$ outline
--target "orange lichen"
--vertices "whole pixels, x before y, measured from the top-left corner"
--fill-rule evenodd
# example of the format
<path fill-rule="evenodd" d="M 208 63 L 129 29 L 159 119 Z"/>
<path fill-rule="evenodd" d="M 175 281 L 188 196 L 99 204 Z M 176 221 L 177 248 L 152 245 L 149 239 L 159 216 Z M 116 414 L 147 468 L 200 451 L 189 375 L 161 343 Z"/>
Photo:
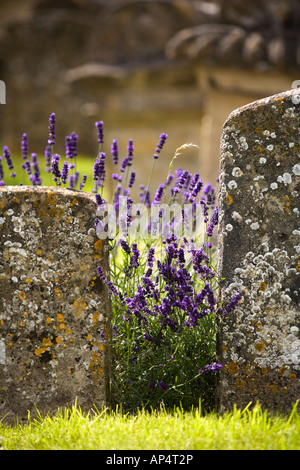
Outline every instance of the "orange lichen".
<path fill-rule="evenodd" d="M 21 301 L 27 300 L 26 299 L 26 295 L 24 291 L 20 291 L 19 295 L 18 296 Z"/>
<path fill-rule="evenodd" d="M 254 344 L 255 349 L 259 352 L 261 352 L 264 348 L 264 344 L 262 343 L 258 343 Z"/>
<path fill-rule="evenodd" d="M 267 284 L 265 282 L 261 282 L 259 289 L 259 290 L 264 292 L 266 290 Z"/>
<path fill-rule="evenodd" d="M 54 290 L 56 293 L 59 299 L 61 296 L 61 294 L 58 288 L 56 288 L 58 287 L 54 288 Z"/>
<path fill-rule="evenodd" d="M 228 206 L 232 204 L 233 203 L 233 199 L 228 193 L 225 198 L 226 205 L 228 205 Z"/>
<path fill-rule="evenodd" d="M 278 387 L 275 385 L 268 385 L 268 387 L 272 392 L 274 394 L 278 392 Z"/>
<path fill-rule="evenodd" d="M 34 353 L 37 357 L 41 357 L 42 353 L 46 351 L 48 349 L 45 347 L 41 347 L 43 348 L 39 348 L 35 349 Z"/>
<path fill-rule="evenodd" d="M 92 318 L 92 319 L 95 324 L 99 318 L 100 314 L 99 313 L 95 313 Z"/>
<path fill-rule="evenodd" d="M 229 365 L 226 368 L 228 372 L 232 375 L 234 375 L 238 373 L 239 372 L 239 368 L 236 362 L 235 361 L 231 361 Z"/>
<path fill-rule="evenodd" d="M 101 240 L 97 240 L 94 245 L 94 248 L 97 250 L 101 250 L 102 248 L 102 242 Z"/>
<path fill-rule="evenodd" d="M 44 347 L 49 347 L 53 345 L 53 344 L 50 338 L 43 338 L 42 342 Z"/>
<path fill-rule="evenodd" d="M 58 322 L 64 322 L 64 316 L 62 314 L 58 313 L 56 317 Z"/>
<path fill-rule="evenodd" d="M 78 201 L 75 197 L 71 203 L 70 201 L 70 205 L 72 208 L 73 205 L 77 205 L 78 203 Z"/>
<path fill-rule="evenodd" d="M 290 213 L 291 212 L 290 207 L 289 207 L 291 203 L 290 202 L 290 197 L 288 195 L 284 195 L 282 198 L 283 210 L 288 213 Z"/>
<path fill-rule="evenodd" d="M 50 205 L 56 205 L 58 201 L 58 198 L 54 196 L 54 193 L 53 192 L 49 192 L 47 195 L 47 203 Z"/>

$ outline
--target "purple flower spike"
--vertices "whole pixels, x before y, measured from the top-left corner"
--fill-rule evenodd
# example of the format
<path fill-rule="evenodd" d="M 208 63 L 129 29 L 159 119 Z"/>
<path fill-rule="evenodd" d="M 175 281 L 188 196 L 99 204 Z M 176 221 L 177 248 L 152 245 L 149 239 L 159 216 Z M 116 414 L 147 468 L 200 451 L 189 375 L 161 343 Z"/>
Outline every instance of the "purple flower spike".
<path fill-rule="evenodd" d="M 154 389 L 156 384 L 156 380 L 155 379 L 151 379 L 149 383 L 149 387 L 150 389 Z"/>
<path fill-rule="evenodd" d="M 207 229 L 207 236 L 211 236 L 210 237 L 213 235 L 213 231 L 214 227 L 218 224 L 218 207 L 215 207 L 213 214 L 210 220 L 210 222 Z"/>
<path fill-rule="evenodd" d="M 82 190 L 85 184 L 87 179 L 87 175 L 83 175 L 82 180 L 82 182 L 80 184 L 80 190 Z"/>
<path fill-rule="evenodd" d="M 153 267 L 154 260 L 154 256 L 155 250 L 153 247 L 149 249 L 147 257 L 147 264 L 149 267 Z"/>
<path fill-rule="evenodd" d="M 61 180 L 63 184 L 66 184 L 68 176 L 69 170 L 68 163 L 69 162 L 65 161 L 62 168 L 61 176 Z"/>
<path fill-rule="evenodd" d="M 128 154 L 127 153 L 128 157 L 132 157 L 133 155 L 134 148 L 133 141 L 132 139 L 129 139 L 127 148 Z"/>
<path fill-rule="evenodd" d="M 78 135 L 74 132 L 72 132 L 70 136 L 67 136 L 65 140 L 66 144 L 66 157 L 70 159 L 71 159 L 77 156 L 77 149 Z"/>
<path fill-rule="evenodd" d="M 28 155 L 28 151 L 29 149 L 27 135 L 25 132 L 22 137 L 21 146 L 22 155 L 22 159 L 26 160 Z"/>
<path fill-rule="evenodd" d="M 103 125 L 103 121 L 98 121 L 94 123 L 97 129 L 98 142 L 99 144 L 104 143 L 104 138 Z"/>
<path fill-rule="evenodd" d="M 114 139 L 111 146 L 111 151 L 113 162 L 113 164 L 117 164 L 118 162 L 118 144 L 116 139 Z"/>
<path fill-rule="evenodd" d="M 31 173 L 31 166 L 29 161 L 27 160 L 25 163 L 25 168 L 28 175 L 31 175 L 32 171 Z"/>
<path fill-rule="evenodd" d="M 55 124 L 56 120 L 55 113 L 53 113 L 50 115 L 49 122 L 49 133 L 48 144 L 50 145 L 54 145 L 55 143 L 55 137 L 56 139 L 55 130 Z"/>
<path fill-rule="evenodd" d="M 45 149 L 44 156 L 45 156 L 46 164 L 46 172 L 50 172 L 51 170 L 51 156 L 52 158 L 51 146 L 49 145 L 47 145 Z"/>
<path fill-rule="evenodd" d="M 158 189 L 155 196 L 154 201 L 155 203 L 159 203 L 157 202 L 161 201 L 165 187 L 165 185 L 163 184 L 161 184 Z"/>
<path fill-rule="evenodd" d="M 1 161 L 2 161 L 2 156 L 0 156 L 0 180 L 3 180 L 4 175 L 3 168 Z"/>
<path fill-rule="evenodd" d="M 40 177 L 39 165 L 38 164 L 37 157 L 36 153 L 32 153 L 32 157 L 31 160 L 32 162 L 33 174 L 31 178 L 33 185 L 40 185 L 42 184 L 42 180 Z"/>
<path fill-rule="evenodd" d="M 122 162 L 120 168 L 120 172 L 125 172 L 126 167 L 129 166 L 130 166 L 129 161 L 129 157 L 125 157 L 125 158 Z"/>
<path fill-rule="evenodd" d="M 164 134 L 160 134 L 160 139 L 155 150 L 155 152 L 153 156 L 154 159 L 158 159 L 158 155 L 161 151 L 163 147 L 168 136 L 169 135 L 162 133 Z"/>
<path fill-rule="evenodd" d="M 202 367 L 199 371 L 199 373 L 200 375 L 208 373 L 209 372 L 216 373 L 224 366 L 221 364 L 219 364 L 215 362 L 214 363 L 207 365 L 202 369 Z"/>
<path fill-rule="evenodd" d="M 58 180 L 61 178 L 61 174 L 59 168 L 59 163 L 60 155 L 56 154 L 54 154 L 52 158 L 52 161 L 51 172 L 54 176 L 53 181 L 55 181 L 57 184 L 58 185 L 60 184 Z"/>
<path fill-rule="evenodd" d="M 13 170 L 14 168 L 10 154 L 10 152 L 7 146 L 4 146 L 3 149 L 3 154 L 6 160 L 9 170 Z"/>
<path fill-rule="evenodd" d="M 135 181 L 135 176 L 136 176 L 135 172 L 132 172 L 130 176 L 129 184 L 129 188 L 133 188 L 132 187 Z"/>
<path fill-rule="evenodd" d="M 100 194 L 96 194 L 95 196 L 97 205 L 100 206 L 103 204 L 103 200 Z"/>
<path fill-rule="evenodd" d="M 125 253 L 130 254 L 131 252 L 131 250 L 128 244 L 125 240 L 121 240 L 120 242 L 120 246 L 121 246 Z"/>
<path fill-rule="evenodd" d="M 160 381 L 158 385 L 159 388 L 164 391 L 168 390 L 168 386 L 164 381 Z"/>

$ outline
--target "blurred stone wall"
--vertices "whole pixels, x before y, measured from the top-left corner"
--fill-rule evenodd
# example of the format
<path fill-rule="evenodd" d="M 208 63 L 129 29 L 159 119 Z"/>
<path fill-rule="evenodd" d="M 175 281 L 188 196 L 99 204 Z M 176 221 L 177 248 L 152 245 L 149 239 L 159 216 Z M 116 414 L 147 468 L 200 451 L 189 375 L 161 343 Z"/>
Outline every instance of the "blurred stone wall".
<path fill-rule="evenodd" d="M 192 142 L 200 147 L 199 152 L 188 153 L 176 164 L 192 171 L 199 171 L 204 179 L 211 181 L 218 177 L 220 129 L 231 110 L 261 97 L 286 90 L 298 75 L 289 71 L 294 62 L 298 71 L 297 55 L 289 54 L 289 64 L 279 65 L 284 51 L 282 44 L 282 30 L 297 29 L 297 14 L 293 15 L 294 23 L 289 24 L 288 19 L 295 10 L 293 1 L 259 2 L 246 6 L 240 1 L 152 0 L 32 0 L 24 2 L 17 0 L 3 0 L 0 5 L 0 79 L 6 83 L 6 104 L 0 107 L 0 145 L 7 144 L 13 152 L 19 152 L 22 133 L 27 132 L 31 152 L 43 153 L 48 134 L 48 118 L 53 111 L 57 116 L 57 153 L 64 154 L 64 137 L 74 131 L 79 134 L 79 152 L 94 158 L 97 153 L 97 144 L 94 124 L 97 119 L 105 122 L 105 144 L 103 150 L 108 152 L 113 138 L 118 138 L 121 153 L 126 153 L 128 138 L 134 139 L 137 170 L 143 174 L 151 169 L 151 157 L 160 133 L 164 132 L 170 135 L 157 167 L 156 184 L 161 182 L 161 171 L 166 171 L 177 146 Z M 238 87 L 222 87 L 222 76 L 227 74 L 235 84 L 235 78 L 241 71 L 257 86 L 244 88 L 243 78 L 238 78 Z M 288 36 L 288 51 L 299 43 Z M 259 86 L 257 80 L 269 73 L 269 79 Z M 258 31 L 269 32 L 270 39 L 263 37 Z M 277 75 L 278 67 L 281 67 L 279 81 Z"/>

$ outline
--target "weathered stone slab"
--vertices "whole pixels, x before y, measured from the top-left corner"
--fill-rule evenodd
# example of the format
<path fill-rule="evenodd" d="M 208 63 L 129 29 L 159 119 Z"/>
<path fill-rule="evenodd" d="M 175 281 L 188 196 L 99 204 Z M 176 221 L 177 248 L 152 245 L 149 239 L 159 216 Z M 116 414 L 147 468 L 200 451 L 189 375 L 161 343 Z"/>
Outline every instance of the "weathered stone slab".
<path fill-rule="evenodd" d="M 225 279 L 222 283 L 221 295 L 224 300 L 230 298 L 234 292 L 239 291 L 243 297 L 236 310 L 230 314 L 219 334 L 219 361 L 225 365 L 218 384 L 217 396 L 219 405 L 224 409 L 231 409 L 235 403 L 240 408 L 251 402 L 259 401 L 261 405 L 276 410 L 290 410 L 293 403 L 300 398 L 300 319 L 299 296 L 300 247 L 299 199 L 300 185 L 299 95 L 296 89 L 254 102 L 231 113 L 223 128 L 221 144 L 219 250 L 218 270 L 220 276 Z"/>
<path fill-rule="evenodd" d="M 0 415 L 10 421 L 27 418 L 29 410 L 33 416 L 37 408 L 42 414 L 55 411 L 60 407 L 71 406 L 76 400 L 83 410 L 106 405 L 108 398 L 109 364 L 109 349 L 107 345 L 110 321 L 110 304 L 101 282 L 97 277 L 96 267 L 101 264 L 104 270 L 108 270 L 108 257 L 105 244 L 95 236 L 94 223 L 96 212 L 95 197 L 84 192 L 44 187 L 9 186 L 0 188 Z"/>

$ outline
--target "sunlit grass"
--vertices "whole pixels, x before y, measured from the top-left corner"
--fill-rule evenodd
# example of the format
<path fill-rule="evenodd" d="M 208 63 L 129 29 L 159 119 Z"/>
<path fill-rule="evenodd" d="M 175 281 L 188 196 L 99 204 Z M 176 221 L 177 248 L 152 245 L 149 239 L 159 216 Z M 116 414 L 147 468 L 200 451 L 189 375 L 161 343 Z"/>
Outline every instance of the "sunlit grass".
<path fill-rule="evenodd" d="M 300 419 L 296 403 L 289 416 L 273 414 L 264 410 L 257 404 L 253 409 L 246 408 L 242 410 L 235 409 L 222 415 L 215 413 L 204 414 L 198 409 L 186 412 L 178 408 L 172 412 L 168 412 L 163 408 L 150 412 L 142 410 L 134 414 L 124 414 L 121 409 L 114 412 L 108 410 L 91 412 L 87 414 L 83 413 L 80 408 L 75 406 L 64 411 L 58 411 L 56 415 L 29 419 L 25 425 L 18 424 L 11 426 L 0 424 L 1 445 L 4 450 L 127 450 L 271 450 L 300 450 Z"/>
<path fill-rule="evenodd" d="M 10 176 L 11 171 L 8 169 L 4 156 L 1 163 L 4 171 L 4 180 L 6 185 L 19 185 L 20 181 L 24 185 L 30 185 L 32 184 L 25 170 L 21 166 L 24 162 L 20 154 L 12 154 L 11 156 L 14 168 L 13 170 L 16 174 L 15 178 Z M 88 185 L 83 189 L 90 191 L 92 188 L 93 171 L 94 157 L 83 155 L 78 155 L 74 161 L 68 161 L 64 155 L 61 155 L 60 160 L 60 168 L 63 163 L 66 159 L 69 163 L 76 163 L 76 169 L 80 174 L 79 178 L 80 182 L 83 174 L 87 174 L 88 178 Z M 37 153 L 37 157 L 42 180 L 42 186 L 55 186 L 56 184 L 53 180 L 53 175 L 49 172 L 45 172 L 46 164 L 45 157 Z M 31 156 L 28 154 L 28 160 L 31 161 Z"/>

